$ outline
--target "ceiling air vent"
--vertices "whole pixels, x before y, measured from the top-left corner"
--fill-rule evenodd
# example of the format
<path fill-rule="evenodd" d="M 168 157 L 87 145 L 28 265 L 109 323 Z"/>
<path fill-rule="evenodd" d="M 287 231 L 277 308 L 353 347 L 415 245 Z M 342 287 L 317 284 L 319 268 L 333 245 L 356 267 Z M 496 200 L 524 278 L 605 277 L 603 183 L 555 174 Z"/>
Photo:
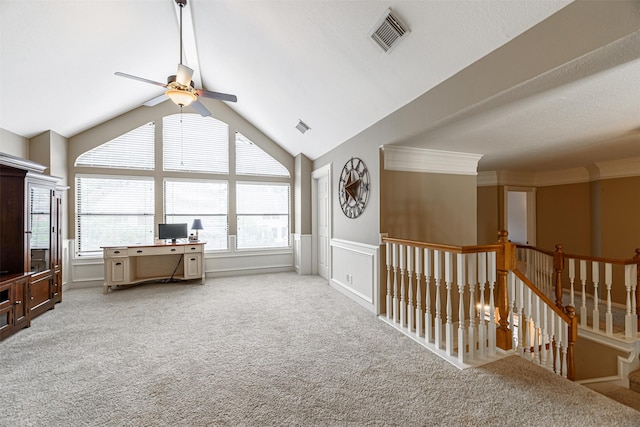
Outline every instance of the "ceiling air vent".
<path fill-rule="evenodd" d="M 370 37 L 387 53 L 391 51 L 410 31 L 393 13 L 389 8 L 376 24 L 370 33 Z"/>

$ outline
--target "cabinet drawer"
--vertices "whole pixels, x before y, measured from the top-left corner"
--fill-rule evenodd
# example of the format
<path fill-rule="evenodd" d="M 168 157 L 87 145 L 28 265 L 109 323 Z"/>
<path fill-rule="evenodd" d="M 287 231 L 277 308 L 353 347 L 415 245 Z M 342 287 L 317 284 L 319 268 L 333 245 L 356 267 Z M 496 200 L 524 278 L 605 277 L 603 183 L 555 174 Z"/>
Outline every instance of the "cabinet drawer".
<path fill-rule="evenodd" d="M 128 256 L 128 249 L 126 248 L 113 248 L 109 249 L 106 249 L 105 256 L 105 257 L 109 258 L 116 257 L 124 257 Z"/>
<path fill-rule="evenodd" d="M 129 256 L 138 256 L 155 255 L 178 254 L 184 254 L 184 246 L 167 246 L 165 247 L 144 247 L 134 248 L 130 247 L 128 250 Z"/>
<path fill-rule="evenodd" d="M 189 246 L 185 246 L 184 249 L 185 253 L 202 253 L 203 251 L 203 246 L 205 245 L 187 245 Z"/>

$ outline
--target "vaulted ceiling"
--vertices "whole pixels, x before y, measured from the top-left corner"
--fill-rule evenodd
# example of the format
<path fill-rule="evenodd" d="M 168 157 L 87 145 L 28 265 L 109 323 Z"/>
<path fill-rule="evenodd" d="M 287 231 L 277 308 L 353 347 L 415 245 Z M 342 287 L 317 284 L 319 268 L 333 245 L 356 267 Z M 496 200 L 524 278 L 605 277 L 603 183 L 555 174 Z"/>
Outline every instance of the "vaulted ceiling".
<path fill-rule="evenodd" d="M 184 18 L 185 64 L 195 69 L 195 84 L 209 90 L 236 94 L 239 102 L 227 104 L 290 153 L 314 159 L 368 129 L 399 126 L 393 137 L 380 137 L 380 143 L 394 143 L 435 149 L 483 154 L 479 169 L 542 169 L 586 165 L 596 161 L 640 155 L 640 1 L 612 2 L 625 5 L 604 9 L 599 1 L 573 3 L 567 0 L 325 0 L 188 0 Z M 161 93 L 163 88 L 115 76 L 116 70 L 163 83 L 175 71 L 179 58 L 178 9 L 174 0 L 0 0 L 0 128 L 29 138 L 51 129 L 67 138 L 135 108 Z M 389 7 L 411 31 L 390 53 L 384 53 L 368 35 Z M 574 32 L 577 42 L 552 37 L 564 31 Z M 294 127 L 301 118 L 312 129 L 303 135 Z M 583 18 L 588 7 L 594 7 L 595 22 Z M 594 22 L 593 27 L 579 29 L 584 22 Z M 517 46 L 534 47 L 525 53 Z"/>

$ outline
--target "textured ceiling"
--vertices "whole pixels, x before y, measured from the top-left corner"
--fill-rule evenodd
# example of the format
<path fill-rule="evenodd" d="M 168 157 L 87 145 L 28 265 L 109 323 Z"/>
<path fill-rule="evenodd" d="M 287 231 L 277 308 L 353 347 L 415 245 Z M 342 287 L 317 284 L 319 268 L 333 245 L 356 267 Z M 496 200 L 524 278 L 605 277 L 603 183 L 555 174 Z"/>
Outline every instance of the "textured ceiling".
<path fill-rule="evenodd" d="M 429 98 L 429 105 L 446 104 L 456 97 L 438 89 L 456 81 L 456 76 L 481 64 L 481 60 L 502 47 L 507 48 L 556 13 L 563 13 L 575 5 L 566 0 L 397 1 L 189 0 L 185 32 L 186 62 L 200 71 L 196 82 L 210 90 L 237 94 L 238 102 L 230 106 L 293 155 L 303 153 L 313 160 L 378 123 L 393 127 L 398 115 Z M 135 108 L 160 93 L 158 87 L 114 76 L 115 70 L 162 82 L 176 70 L 179 49 L 175 1 L 66 0 L 0 0 L 0 127 L 28 138 L 51 129 L 67 138 Z M 596 154 L 611 159 L 611 143 L 619 146 L 618 156 L 640 155 L 632 144 L 640 124 L 640 53 L 633 35 L 609 47 L 579 55 L 560 70 L 550 68 L 513 83 L 512 87 L 475 98 L 486 79 L 487 84 L 514 64 L 502 60 L 499 71 L 479 73 L 459 106 L 444 114 L 405 120 L 401 129 L 393 129 L 397 140 L 380 140 L 380 144 L 393 143 L 483 154 L 481 169 L 550 168 L 569 158 L 573 163 L 589 164 Z M 412 31 L 390 54 L 383 53 L 367 34 L 389 6 Z M 640 2 L 630 2 L 628 20 L 640 20 Z M 300 118 L 312 128 L 302 136 L 294 127 Z M 572 13 L 565 13 L 568 26 L 572 25 Z M 555 40 L 532 40 L 542 45 Z"/>

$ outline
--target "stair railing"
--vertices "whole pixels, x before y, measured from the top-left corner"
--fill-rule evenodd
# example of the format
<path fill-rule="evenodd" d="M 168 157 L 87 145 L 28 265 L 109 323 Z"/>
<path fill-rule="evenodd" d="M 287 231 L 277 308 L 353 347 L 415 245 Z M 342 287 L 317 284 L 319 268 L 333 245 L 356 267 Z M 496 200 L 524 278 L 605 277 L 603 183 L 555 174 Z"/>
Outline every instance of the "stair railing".
<path fill-rule="evenodd" d="M 485 363 L 495 357 L 498 352 L 514 351 L 569 379 L 575 379 L 573 345 L 577 336 L 574 317 L 552 303 L 517 267 L 516 246 L 508 240 L 506 231 L 500 231 L 497 244 L 473 246 L 455 246 L 383 237 L 386 255 L 386 312 L 382 317 L 390 324 L 457 366 L 462 367 Z M 554 353 L 541 352 L 542 347 Z"/>
<path fill-rule="evenodd" d="M 548 298 L 555 298 L 555 304 L 559 307 L 567 306 L 580 307 L 576 310 L 581 328 L 610 336 L 617 336 L 628 339 L 637 337 L 640 325 L 640 291 L 638 286 L 640 278 L 637 266 L 640 262 L 640 249 L 636 249 L 634 257 L 629 259 L 616 259 L 575 255 L 563 253 L 562 245 L 558 244 L 554 252 L 545 251 L 538 248 L 519 245 L 517 264 L 522 267 L 526 277 L 532 280 L 538 274 L 547 277 L 553 277 L 552 286 L 543 286 L 539 288 Z"/>

